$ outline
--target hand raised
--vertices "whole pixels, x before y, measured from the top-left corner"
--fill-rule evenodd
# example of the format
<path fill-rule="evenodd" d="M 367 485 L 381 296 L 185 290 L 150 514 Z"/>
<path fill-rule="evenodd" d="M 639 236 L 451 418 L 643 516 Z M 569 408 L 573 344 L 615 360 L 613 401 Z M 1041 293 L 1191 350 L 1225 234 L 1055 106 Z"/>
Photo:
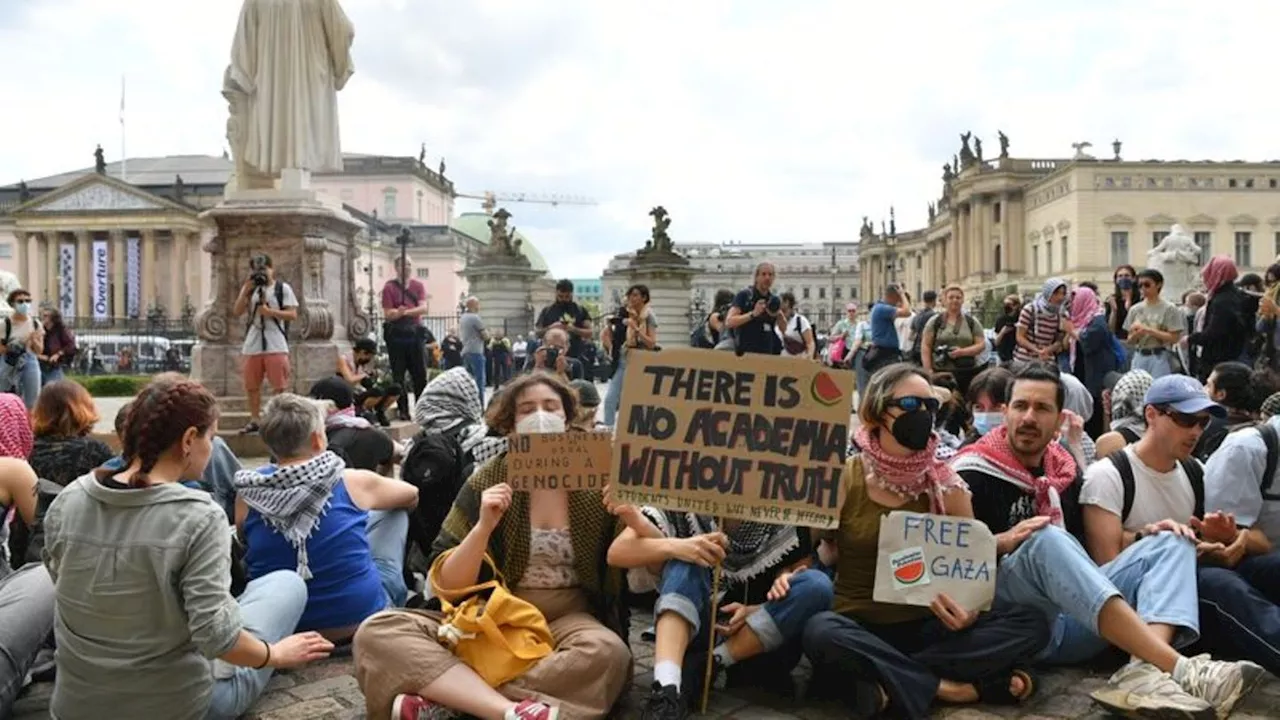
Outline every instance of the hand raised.
<path fill-rule="evenodd" d="M 496 527 L 511 504 L 513 492 L 510 486 L 506 483 L 500 483 L 483 491 L 481 497 L 479 518 L 478 525 L 490 532 Z"/>

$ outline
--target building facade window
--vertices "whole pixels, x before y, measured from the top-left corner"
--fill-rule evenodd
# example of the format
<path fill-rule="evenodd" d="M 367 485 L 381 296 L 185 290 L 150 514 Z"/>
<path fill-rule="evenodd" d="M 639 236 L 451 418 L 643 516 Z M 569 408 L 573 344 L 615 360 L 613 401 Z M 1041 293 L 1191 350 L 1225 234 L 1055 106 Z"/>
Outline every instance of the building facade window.
<path fill-rule="evenodd" d="M 834 299 L 842 299 L 843 287 L 838 285 L 833 287 Z"/>
<path fill-rule="evenodd" d="M 1212 234 L 1208 231 L 1198 231 L 1194 233 L 1194 240 L 1196 244 L 1200 249 L 1200 264 L 1205 264 L 1212 254 Z"/>
<path fill-rule="evenodd" d="M 1128 231 L 1111 231 L 1111 238 L 1110 252 L 1111 264 L 1113 268 L 1129 263 L 1129 235 Z"/>
<path fill-rule="evenodd" d="M 1061 269 L 1064 271 L 1070 267 L 1068 256 L 1068 237 L 1064 235 L 1060 237 L 1061 251 Z"/>
<path fill-rule="evenodd" d="M 388 220 L 398 217 L 397 212 L 397 191 L 393 188 L 388 188 L 383 191 L 383 219 Z"/>
<path fill-rule="evenodd" d="M 826 299 L 826 287 L 818 287 L 818 299 Z"/>
<path fill-rule="evenodd" d="M 1276 258 L 1280 258 L 1280 232 L 1274 232 L 1274 250 Z"/>
<path fill-rule="evenodd" d="M 1054 271 L 1053 258 L 1054 260 L 1053 247 L 1053 240 L 1046 240 L 1045 245 L 1045 257 L 1046 267 L 1045 271 L 1047 275 L 1052 275 Z"/>
<path fill-rule="evenodd" d="M 997 243 L 993 248 L 994 272 L 999 273 L 1002 271 L 1002 245 Z"/>
<path fill-rule="evenodd" d="M 416 268 L 416 277 L 420 279 L 425 279 L 429 278 L 429 268 L 421 267 Z"/>
<path fill-rule="evenodd" d="M 1039 251 L 1039 245 L 1035 243 L 1032 247 L 1032 267 L 1035 274 L 1040 274 Z"/>
<path fill-rule="evenodd" d="M 1251 237 L 1252 233 L 1249 231 L 1237 231 L 1235 234 L 1234 248 L 1235 252 L 1235 262 L 1238 267 L 1248 267 L 1252 265 L 1251 258 Z"/>
<path fill-rule="evenodd" d="M 849 298 L 856 301 L 858 297 L 858 289 L 856 285 L 854 286 L 850 286 L 849 291 Z"/>
<path fill-rule="evenodd" d="M 1152 248 L 1158 246 L 1161 241 L 1170 234 L 1170 231 L 1164 230 L 1160 231 L 1154 231 L 1152 234 Z"/>
<path fill-rule="evenodd" d="M 992 212 L 993 222 L 998 225 L 1001 221 L 1001 203 L 995 202 L 992 206 Z"/>
<path fill-rule="evenodd" d="M 805 286 L 802 290 L 802 299 L 806 300 L 810 299 L 810 288 Z"/>
<path fill-rule="evenodd" d="M 0 258 L 9 259 L 14 257 L 14 248 L 13 243 L 4 242 L 6 243 L 0 243 Z"/>

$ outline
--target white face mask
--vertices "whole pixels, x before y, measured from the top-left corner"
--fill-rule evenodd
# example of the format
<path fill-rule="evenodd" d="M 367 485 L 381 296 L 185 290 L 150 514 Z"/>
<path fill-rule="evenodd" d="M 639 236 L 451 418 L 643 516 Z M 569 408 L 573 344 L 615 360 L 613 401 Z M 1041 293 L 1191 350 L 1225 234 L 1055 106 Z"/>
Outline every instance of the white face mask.
<path fill-rule="evenodd" d="M 1004 418 L 1003 414 L 999 412 L 973 412 L 973 423 L 974 429 L 980 436 L 985 435 L 999 425 L 1003 424 Z"/>
<path fill-rule="evenodd" d="M 538 409 L 533 413 L 526 416 L 517 422 L 516 427 L 517 434 L 557 433 L 565 431 L 565 420 L 563 416 Z"/>

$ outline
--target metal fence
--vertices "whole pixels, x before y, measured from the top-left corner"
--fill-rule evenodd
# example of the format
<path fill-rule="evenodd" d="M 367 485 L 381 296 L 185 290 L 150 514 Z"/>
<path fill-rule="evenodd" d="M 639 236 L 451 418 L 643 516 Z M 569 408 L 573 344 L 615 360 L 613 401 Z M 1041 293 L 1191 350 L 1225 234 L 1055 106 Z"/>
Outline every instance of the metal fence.
<path fill-rule="evenodd" d="M 75 337 L 78 351 L 72 365 L 72 371 L 85 375 L 108 374 L 150 374 L 167 371 L 189 372 L 191 362 L 191 351 L 197 339 L 192 319 L 140 318 L 116 318 L 100 319 L 68 317 L 64 321 Z"/>

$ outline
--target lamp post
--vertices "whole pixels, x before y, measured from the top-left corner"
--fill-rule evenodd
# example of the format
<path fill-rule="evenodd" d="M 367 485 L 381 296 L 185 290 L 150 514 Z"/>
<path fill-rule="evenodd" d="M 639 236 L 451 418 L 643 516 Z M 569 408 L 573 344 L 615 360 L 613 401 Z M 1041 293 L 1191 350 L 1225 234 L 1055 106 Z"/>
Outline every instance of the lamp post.
<path fill-rule="evenodd" d="M 368 277 L 368 314 L 372 328 L 375 324 L 375 315 L 376 311 L 374 281 L 374 252 L 380 241 L 377 230 L 377 210 L 371 212 L 372 221 L 367 228 L 369 251 L 368 261 L 364 269 Z"/>
<path fill-rule="evenodd" d="M 831 251 L 830 276 L 831 280 L 830 295 L 830 317 L 832 323 L 836 322 L 837 314 L 837 305 L 835 289 L 836 287 L 836 277 L 839 270 L 837 262 L 837 252 L 836 247 L 832 246 Z"/>

